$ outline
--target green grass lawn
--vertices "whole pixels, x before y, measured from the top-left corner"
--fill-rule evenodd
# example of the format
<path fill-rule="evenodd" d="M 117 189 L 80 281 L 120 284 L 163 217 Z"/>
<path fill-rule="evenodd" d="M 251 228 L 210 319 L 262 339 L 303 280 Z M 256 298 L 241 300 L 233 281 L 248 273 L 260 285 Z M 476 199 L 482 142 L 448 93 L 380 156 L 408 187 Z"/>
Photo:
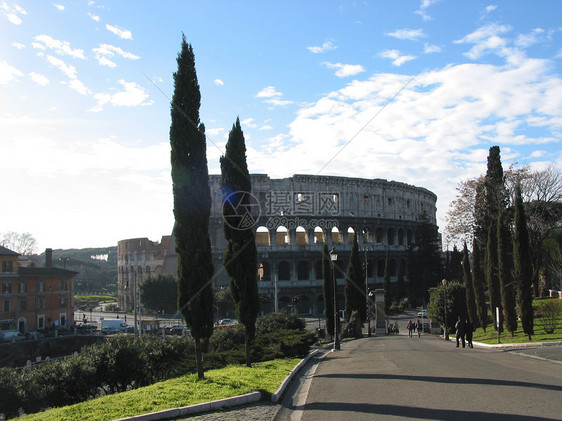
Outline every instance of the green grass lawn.
<path fill-rule="evenodd" d="M 21 418 L 17 420 L 63 421 L 85 420 L 96 421 L 106 421 L 168 409 L 202 403 L 249 393 L 255 390 L 261 390 L 269 396 L 275 392 L 283 380 L 301 359 L 281 359 L 253 364 L 252 369 L 242 365 L 230 366 L 222 369 L 210 370 L 205 373 L 205 380 L 199 381 L 196 374 L 192 374 L 162 382 L 149 386 L 117 394 L 109 395 L 74 405 L 53 409 Z"/>
<path fill-rule="evenodd" d="M 101 303 L 108 302 L 116 302 L 117 300 L 118 299 L 114 296 L 108 295 L 76 295 L 73 299 L 83 301 L 81 300 L 92 301 L 97 300 Z"/>
<path fill-rule="evenodd" d="M 534 299 L 533 306 L 537 316 L 534 320 L 534 333 L 529 340 L 527 335 L 523 331 L 520 320 L 518 323 L 518 328 L 512 338 L 510 333 L 504 330 L 500 335 L 500 344 L 506 344 L 551 342 L 562 342 L 562 311 L 558 316 L 556 320 L 556 327 L 553 334 L 549 334 L 545 333 L 543 321 L 540 311 L 541 304 L 545 302 L 545 299 Z M 498 344 L 498 339 L 497 332 L 494 328 L 493 324 L 489 324 L 486 329 L 486 333 L 482 328 L 475 329 L 473 341 L 491 344 Z M 562 299 L 557 302 L 562 309 Z"/>

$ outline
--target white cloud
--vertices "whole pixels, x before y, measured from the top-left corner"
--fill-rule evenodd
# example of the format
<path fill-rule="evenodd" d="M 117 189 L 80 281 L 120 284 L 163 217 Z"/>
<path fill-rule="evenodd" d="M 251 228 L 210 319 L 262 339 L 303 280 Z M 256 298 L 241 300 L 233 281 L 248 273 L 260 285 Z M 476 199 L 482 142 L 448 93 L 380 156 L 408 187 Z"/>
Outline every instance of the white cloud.
<path fill-rule="evenodd" d="M 488 14 L 489 14 L 497 9 L 497 6 L 495 5 L 490 5 L 485 8 L 485 13 Z"/>
<path fill-rule="evenodd" d="M 401 55 L 399 51 L 400 50 L 386 50 L 382 52 L 381 51 L 380 56 L 384 58 L 388 58 L 394 60 L 392 61 L 393 65 L 394 65 L 398 67 L 407 62 L 415 59 L 416 57 L 415 56 L 405 55 Z"/>
<path fill-rule="evenodd" d="M 385 35 L 399 39 L 404 39 L 416 41 L 418 39 L 426 36 L 423 31 L 422 29 L 399 29 L 394 32 L 388 33 Z"/>
<path fill-rule="evenodd" d="M 438 2 L 440 0 L 421 0 L 420 5 L 420 9 L 417 11 L 415 13 L 421 16 L 424 21 L 427 21 L 432 19 L 430 15 L 427 13 L 427 9 L 432 5 Z"/>
<path fill-rule="evenodd" d="M 71 80 L 67 82 L 63 82 L 63 84 L 65 84 L 69 86 L 69 87 L 77 92 L 82 95 L 90 95 L 92 92 L 84 83 L 77 79 L 71 79 Z"/>
<path fill-rule="evenodd" d="M 333 41 L 326 41 L 328 42 L 324 42 L 321 46 L 315 46 L 307 47 L 307 49 L 311 52 L 316 54 L 325 52 L 333 50 L 337 48 L 332 42 Z"/>
<path fill-rule="evenodd" d="M 277 97 L 282 96 L 282 93 L 276 91 L 276 88 L 273 86 L 269 86 L 264 88 L 256 95 L 256 97 L 261 98 L 266 98 Z"/>
<path fill-rule="evenodd" d="M 219 86 L 223 86 L 224 84 L 224 82 L 220 79 L 215 79 L 214 82 L 215 85 Z"/>
<path fill-rule="evenodd" d="M 97 22 L 101 21 L 100 20 L 100 17 L 97 15 L 91 14 L 93 13 L 88 12 L 88 16 L 93 20 Z"/>
<path fill-rule="evenodd" d="M 118 47 L 112 45 L 106 44 L 100 44 L 99 47 L 93 49 L 94 53 L 99 65 L 107 66 L 112 68 L 116 67 L 116 63 L 115 63 L 110 59 L 117 55 L 127 59 L 136 60 L 140 59 L 140 57 L 134 54 L 125 51 Z"/>
<path fill-rule="evenodd" d="M 16 4 L 12 7 L 7 4 L 5 1 L 0 4 L 0 13 L 7 18 L 9 22 L 15 25 L 19 25 L 23 22 L 19 15 L 27 15 L 27 12 L 23 8 Z"/>
<path fill-rule="evenodd" d="M 106 29 L 119 37 L 119 38 L 132 40 L 132 35 L 131 31 L 114 26 L 115 25 L 106 24 Z"/>
<path fill-rule="evenodd" d="M 52 66 L 57 68 L 70 79 L 74 79 L 77 78 L 77 71 L 75 67 L 71 65 L 67 65 L 64 61 L 60 59 L 50 55 L 47 55 L 46 59 Z"/>
<path fill-rule="evenodd" d="M 501 25 L 493 23 L 478 28 L 477 30 L 454 42 L 458 44 L 475 44 L 468 52 L 463 55 L 475 60 L 487 53 L 495 53 L 503 57 L 508 57 L 509 61 L 514 62 L 518 62 L 523 58 L 521 53 L 518 49 L 509 48 L 507 40 L 500 36 L 512 30 L 509 25 Z"/>
<path fill-rule="evenodd" d="M 335 75 L 340 78 L 343 78 L 355 75 L 365 71 L 364 67 L 360 65 L 355 65 L 338 63 L 334 63 L 324 62 L 323 65 L 331 69 L 337 69 Z"/>
<path fill-rule="evenodd" d="M 544 30 L 540 28 L 535 28 L 528 34 L 519 34 L 515 42 L 518 47 L 526 48 L 541 41 L 541 37 L 545 34 Z"/>
<path fill-rule="evenodd" d="M 273 130 L 273 126 L 266 124 L 262 126 L 258 129 L 261 131 L 268 130 Z"/>
<path fill-rule="evenodd" d="M 143 105 L 151 105 L 152 101 L 146 101 L 149 96 L 145 91 L 143 87 L 134 82 L 127 82 L 123 80 L 119 80 L 119 84 L 123 86 L 125 90 L 113 93 L 100 93 L 94 94 L 94 98 L 98 101 L 96 105 L 89 110 L 93 112 L 98 112 L 102 111 L 104 106 L 108 103 L 116 107 L 131 107 Z"/>
<path fill-rule="evenodd" d="M 258 126 L 254 123 L 254 119 L 252 118 L 248 118 L 244 120 L 243 120 L 240 122 L 243 127 L 250 128 L 255 128 Z"/>
<path fill-rule="evenodd" d="M 65 6 L 60 4 L 53 4 L 55 8 L 59 10 L 59 11 L 63 11 L 65 10 Z"/>
<path fill-rule="evenodd" d="M 34 82 L 41 86 L 45 86 L 50 83 L 49 79 L 45 76 L 44 75 L 33 72 L 32 71 L 29 75 Z"/>
<path fill-rule="evenodd" d="M 437 53 L 442 51 L 441 47 L 436 45 L 430 45 L 426 43 L 424 46 L 424 53 L 428 54 L 431 53 Z"/>
<path fill-rule="evenodd" d="M 12 46 L 20 50 L 25 48 L 25 45 L 21 43 L 15 42 L 14 43 L 13 41 Z"/>
<path fill-rule="evenodd" d="M 25 75 L 20 71 L 6 62 L 4 61 L 0 61 L 0 85 L 6 85 L 20 77 Z"/>
<path fill-rule="evenodd" d="M 75 58 L 85 59 L 84 53 L 82 49 L 72 49 L 69 42 L 55 39 L 48 35 L 40 35 L 34 37 L 34 42 L 31 44 L 34 48 L 42 50 L 50 49 L 54 50 L 56 54 L 63 56 L 68 55 Z"/>

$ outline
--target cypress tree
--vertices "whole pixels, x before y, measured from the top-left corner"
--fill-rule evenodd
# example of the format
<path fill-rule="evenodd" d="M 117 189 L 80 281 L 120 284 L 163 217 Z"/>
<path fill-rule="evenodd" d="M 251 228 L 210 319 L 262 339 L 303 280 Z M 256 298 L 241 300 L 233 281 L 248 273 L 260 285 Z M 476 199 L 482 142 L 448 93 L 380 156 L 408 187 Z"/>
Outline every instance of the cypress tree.
<path fill-rule="evenodd" d="M 503 316 L 506 326 L 507 331 L 513 336 L 517 328 L 517 320 L 515 304 L 514 284 L 512 276 L 513 267 L 512 240 L 510 231 L 505 218 L 505 212 L 500 210 L 498 218 L 497 231 L 498 253 L 498 271 L 500 284 L 502 305 Z"/>
<path fill-rule="evenodd" d="M 497 306 L 500 310 L 500 315 L 502 310 L 501 297 L 498 272 L 498 255 L 497 232 L 497 222 L 489 224 L 489 232 L 487 246 L 486 273 L 486 278 L 488 286 L 488 293 L 491 311 L 494 322 L 495 329 L 499 328 L 499 332 L 503 331 L 503 321 L 500 317 L 499 325 L 497 325 L 496 308 Z"/>
<path fill-rule="evenodd" d="M 485 332 L 488 322 L 486 300 L 484 290 L 484 275 L 480 259 L 481 254 L 479 244 L 476 238 L 473 242 L 473 257 L 472 280 L 479 323 Z M 475 327 L 477 326 L 476 319 L 474 322 Z"/>
<path fill-rule="evenodd" d="M 334 330 L 334 313 L 335 315 L 334 303 L 333 276 L 329 251 L 326 243 L 324 243 L 322 255 L 322 266 L 323 288 L 324 302 L 326 322 L 326 329 L 332 337 L 333 336 Z"/>
<path fill-rule="evenodd" d="M 399 299 L 403 299 L 406 295 L 405 276 L 405 262 L 401 259 L 399 266 L 397 281 L 397 287 L 398 291 L 397 294 Z"/>
<path fill-rule="evenodd" d="M 223 258 L 223 264 L 230 278 L 230 290 L 235 303 L 236 314 L 239 321 L 245 326 L 245 343 L 246 365 L 251 368 L 251 345 L 255 337 L 255 325 L 260 306 L 257 282 L 257 251 L 252 223 L 246 223 L 252 221 L 250 200 L 251 194 L 251 183 L 246 158 L 246 151 L 244 135 L 238 117 L 230 132 L 225 153 L 220 159 L 221 171 L 221 186 L 224 194 L 223 207 L 223 230 L 227 243 Z"/>
<path fill-rule="evenodd" d="M 208 229 L 211 203 L 206 154 L 206 142 L 204 126 L 199 120 L 200 92 L 196 74 L 193 50 L 183 35 L 181 50 L 177 58 L 178 69 L 174 74 L 174 93 L 171 106 L 171 126 L 170 131 L 171 159 L 175 222 L 173 230 L 178 258 L 178 306 L 195 341 L 197 373 L 200 380 L 204 378 L 202 358 L 202 341 L 207 342 L 213 332 L 213 293 L 211 280 L 214 272 L 212 261 L 211 246 Z"/>
<path fill-rule="evenodd" d="M 357 235 L 354 235 L 351 253 L 345 281 L 344 294 L 345 292 L 345 305 L 346 319 L 348 322 L 353 311 L 358 311 L 362 324 L 366 319 L 366 304 L 363 291 L 364 291 L 364 279 L 358 245 Z"/>
<path fill-rule="evenodd" d="M 465 284 L 466 300 L 466 304 L 468 316 L 473 325 L 477 325 L 478 318 L 473 284 L 468 250 L 466 242 L 464 244 L 462 264 L 464 282 Z"/>
<path fill-rule="evenodd" d="M 530 245 L 525 212 L 521 195 L 521 187 L 518 183 L 516 187 L 515 208 L 513 249 L 514 265 L 514 277 L 517 287 L 517 300 L 520 313 L 522 326 L 530 341 L 533 333 L 534 325 L 534 313 L 532 305 L 533 296 L 532 291 L 532 283 L 533 275 Z"/>
<path fill-rule="evenodd" d="M 385 297 L 385 312 L 388 316 L 390 310 L 391 304 L 390 278 L 389 269 L 389 250 L 387 247 L 385 259 L 385 263 L 383 279 L 383 287 L 385 291 L 384 295 Z"/>

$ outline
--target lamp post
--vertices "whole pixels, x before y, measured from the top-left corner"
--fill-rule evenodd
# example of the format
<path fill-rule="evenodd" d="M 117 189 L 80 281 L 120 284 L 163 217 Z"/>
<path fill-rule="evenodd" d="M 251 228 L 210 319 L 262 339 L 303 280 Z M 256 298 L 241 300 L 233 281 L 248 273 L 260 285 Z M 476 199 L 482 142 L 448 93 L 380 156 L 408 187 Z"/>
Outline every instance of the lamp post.
<path fill-rule="evenodd" d="M 444 299 L 444 336 L 445 340 L 449 341 L 449 335 L 447 323 L 447 312 L 446 297 L 447 299 L 446 288 L 448 281 L 445 279 L 442 280 L 442 284 L 444 287 L 443 291 Z"/>
<path fill-rule="evenodd" d="M 367 254 L 368 248 L 366 247 L 364 248 L 365 256 L 365 261 L 364 265 L 365 271 L 365 286 L 366 308 L 366 318 L 368 326 L 368 337 L 371 337 L 370 317 L 369 304 L 368 278 L 368 265 Z"/>
<path fill-rule="evenodd" d="M 332 351 L 340 350 L 340 344 L 338 336 L 338 323 L 339 319 L 337 307 L 336 286 L 335 262 L 337 261 L 337 255 L 333 248 L 330 252 L 330 257 L 332 269 L 333 281 L 333 293 L 334 315 L 334 343 Z"/>

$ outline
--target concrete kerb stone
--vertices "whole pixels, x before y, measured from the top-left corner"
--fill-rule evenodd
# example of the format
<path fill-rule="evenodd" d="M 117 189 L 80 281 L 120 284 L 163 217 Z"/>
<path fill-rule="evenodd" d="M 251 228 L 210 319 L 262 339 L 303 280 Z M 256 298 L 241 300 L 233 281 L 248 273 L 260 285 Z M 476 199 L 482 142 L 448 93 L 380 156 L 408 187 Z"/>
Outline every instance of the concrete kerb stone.
<path fill-rule="evenodd" d="M 319 351 L 319 349 L 316 349 L 299 362 L 291 371 L 286 377 L 275 393 L 272 394 L 271 399 L 272 403 L 278 403 L 282 396 L 285 390 L 292 380 L 293 378 L 303 366 L 307 363 L 309 359 L 316 355 Z"/>
<path fill-rule="evenodd" d="M 213 401 L 209 402 L 192 405 L 184 407 L 174 408 L 146 414 L 139 415 L 120 419 L 115 421 L 149 421 L 174 418 L 182 416 L 189 415 L 216 410 L 225 407 L 237 406 L 259 401 L 261 398 L 261 394 L 258 390 L 247 394 Z"/>
<path fill-rule="evenodd" d="M 528 343 L 521 343 L 499 344 L 489 344 L 478 342 L 473 342 L 473 345 L 481 347 L 494 349 L 513 348 L 525 348 L 553 346 L 562 345 L 562 342 L 550 342 Z"/>

